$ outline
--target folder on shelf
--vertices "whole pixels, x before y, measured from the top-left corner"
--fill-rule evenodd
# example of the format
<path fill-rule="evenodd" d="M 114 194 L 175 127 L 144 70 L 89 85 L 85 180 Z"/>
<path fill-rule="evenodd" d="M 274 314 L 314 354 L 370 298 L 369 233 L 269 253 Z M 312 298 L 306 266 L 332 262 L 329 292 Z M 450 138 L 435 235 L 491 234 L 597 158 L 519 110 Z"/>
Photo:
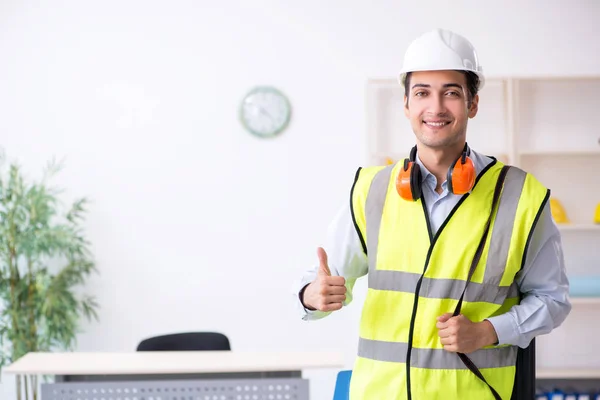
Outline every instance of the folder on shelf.
<path fill-rule="evenodd" d="M 573 276 L 569 276 L 569 281 L 570 287 L 569 291 L 571 297 L 600 297 L 600 275 L 577 275 Z"/>

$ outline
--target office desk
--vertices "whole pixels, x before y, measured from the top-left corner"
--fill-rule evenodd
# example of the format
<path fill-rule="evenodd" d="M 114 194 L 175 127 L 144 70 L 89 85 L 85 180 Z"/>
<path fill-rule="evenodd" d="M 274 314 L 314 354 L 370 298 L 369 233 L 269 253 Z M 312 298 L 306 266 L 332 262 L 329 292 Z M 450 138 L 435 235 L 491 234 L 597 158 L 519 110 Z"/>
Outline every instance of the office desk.
<path fill-rule="evenodd" d="M 24 375 L 48 375 L 54 377 L 54 382 L 41 384 L 41 400 L 309 400 L 309 381 L 301 377 L 304 369 L 343 368 L 343 354 L 334 353 L 201 351 L 197 352 L 145 352 L 123 353 L 29 353 L 5 369 L 5 374 Z"/>

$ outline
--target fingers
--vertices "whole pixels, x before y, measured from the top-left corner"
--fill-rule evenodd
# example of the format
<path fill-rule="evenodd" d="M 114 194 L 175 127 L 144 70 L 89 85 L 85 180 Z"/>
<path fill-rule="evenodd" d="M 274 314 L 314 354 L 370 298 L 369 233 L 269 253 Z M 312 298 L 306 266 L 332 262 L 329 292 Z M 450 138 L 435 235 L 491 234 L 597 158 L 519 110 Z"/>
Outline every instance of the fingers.
<path fill-rule="evenodd" d="M 450 337 L 456 335 L 449 329 L 442 329 L 438 331 L 438 336 L 441 338 L 445 338 Z"/>
<path fill-rule="evenodd" d="M 441 330 L 442 329 L 447 329 L 450 325 L 451 327 L 451 322 L 449 321 L 445 322 L 437 322 L 435 327 Z"/>
<path fill-rule="evenodd" d="M 440 343 L 446 351 L 451 352 L 469 353 L 478 349 L 477 342 L 477 332 L 474 332 L 472 328 L 472 322 L 465 316 L 462 314 L 452 318 L 452 314 L 447 313 L 437 318 L 436 326 L 438 329 L 438 335 L 440 338 Z"/>
<path fill-rule="evenodd" d="M 346 287 L 344 286 L 340 286 L 322 285 L 319 289 L 318 294 L 324 299 L 330 296 L 337 295 L 345 295 L 347 291 Z"/>
<path fill-rule="evenodd" d="M 344 286 L 346 282 L 345 278 L 340 276 L 325 276 L 323 280 L 324 284 L 332 286 Z"/>
<path fill-rule="evenodd" d="M 329 301 L 331 303 L 342 303 L 346 300 L 346 296 L 344 295 L 331 295 L 333 296 L 328 296 L 327 301 Z"/>
<path fill-rule="evenodd" d="M 344 301 L 346 300 L 346 286 L 339 286 L 321 285 L 318 295 L 318 309 L 322 311 L 332 311 L 341 309 Z"/>
<path fill-rule="evenodd" d="M 459 351 L 458 347 L 454 344 L 449 344 L 451 345 L 445 345 L 443 349 L 449 352 L 457 352 Z"/>
<path fill-rule="evenodd" d="M 346 287 L 345 286 L 335 285 L 325 285 L 322 290 L 321 294 L 326 296 L 331 295 L 345 295 L 347 291 Z"/>
<path fill-rule="evenodd" d="M 445 313 L 437 318 L 436 328 L 440 329 L 444 329 L 458 322 L 457 318 L 460 318 L 458 317 L 453 317 L 453 313 Z"/>
<path fill-rule="evenodd" d="M 443 323 L 447 322 L 451 317 L 452 319 L 453 314 L 451 313 L 445 313 L 437 318 L 437 321 Z"/>
<path fill-rule="evenodd" d="M 443 346 L 444 350 L 451 352 L 458 352 L 458 347 L 457 336 L 448 332 L 448 330 L 444 330 L 439 332 L 440 340 L 440 342 Z"/>
<path fill-rule="evenodd" d="M 324 286 L 319 293 L 322 303 L 327 304 L 333 302 L 340 302 L 346 299 L 345 293 L 346 295 L 346 290 L 345 286 Z"/>
<path fill-rule="evenodd" d="M 318 274 L 321 276 L 331 276 L 331 273 L 328 264 L 327 255 L 325 251 L 322 247 L 318 247 L 317 252 L 317 253 L 319 260 L 319 265 Z"/>
<path fill-rule="evenodd" d="M 345 283 L 345 279 L 342 277 L 324 277 L 324 279 L 319 279 L 315 282 L 317 286 L 317 292 L 320 296 L 337 295 L 346 294 L 347 290 Z"/>
<path fill-rule="evenodd" d="M 346 298 L 345 295 L 336 295 L 334 296 L 328 296 L 322 298 L 320 304 L 318 304 L 317 309 L 321 311 L 333 311 L 341 309 Z"/>

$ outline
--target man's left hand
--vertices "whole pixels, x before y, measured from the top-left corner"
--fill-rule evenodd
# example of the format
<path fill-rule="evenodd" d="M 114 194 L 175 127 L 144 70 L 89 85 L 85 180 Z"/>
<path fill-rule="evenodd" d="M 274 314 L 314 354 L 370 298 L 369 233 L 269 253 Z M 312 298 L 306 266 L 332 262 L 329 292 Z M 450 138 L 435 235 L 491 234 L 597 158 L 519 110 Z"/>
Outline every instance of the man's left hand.
<path fill-rule="evenodd" d="M 473 322 L 463 315 L 453 317 L 451 312 L 438 317 L 436 325 L 441 342 L 445 350 L 452 352 L 458 352 L 467 354 L 489 345 L 496 343 L 498 339 L 494 327 L 489 321 L 485 320 L 481 322 Z"/>

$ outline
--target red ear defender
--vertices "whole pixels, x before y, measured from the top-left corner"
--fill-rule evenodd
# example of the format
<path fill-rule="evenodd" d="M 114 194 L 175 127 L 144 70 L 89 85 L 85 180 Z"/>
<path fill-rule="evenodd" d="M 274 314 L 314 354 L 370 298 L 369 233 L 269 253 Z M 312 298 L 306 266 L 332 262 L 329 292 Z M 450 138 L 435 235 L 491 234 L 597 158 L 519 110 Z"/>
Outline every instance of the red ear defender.
<path fill-rule="evenodd" d="M 465 151 L 448 170 L 447 179 L 448 191 L 454 194 L 461 195 L 469 192 L 473 188 L 476 177 L 476 170 L 473 162 L 467 155 L 467 148 L 465 145 Z"/>
<path fill-rule="evenodd" d="M 410 159 L 404 159 L 404 163 L 400 170 L 396 179 L 396 189 L 401 198 L 410 201 L 417 201 L 421 196 L 421 174 L 419 165 L 415 163 L 416 151 L 416 146 L 411 150 Z"/>
<path fill-rule="evenodd" d="M 412 191 L 410 185 L 410 177 L 412 170 L 413 166 L 417 164 L 412 162 L 408 162 L 408 159 L 405 159 L 404 166 L 402 166 L 396 180 L 396 189 L 401 198 L 411 201 L 414 200 L 412 195 Z"/>

